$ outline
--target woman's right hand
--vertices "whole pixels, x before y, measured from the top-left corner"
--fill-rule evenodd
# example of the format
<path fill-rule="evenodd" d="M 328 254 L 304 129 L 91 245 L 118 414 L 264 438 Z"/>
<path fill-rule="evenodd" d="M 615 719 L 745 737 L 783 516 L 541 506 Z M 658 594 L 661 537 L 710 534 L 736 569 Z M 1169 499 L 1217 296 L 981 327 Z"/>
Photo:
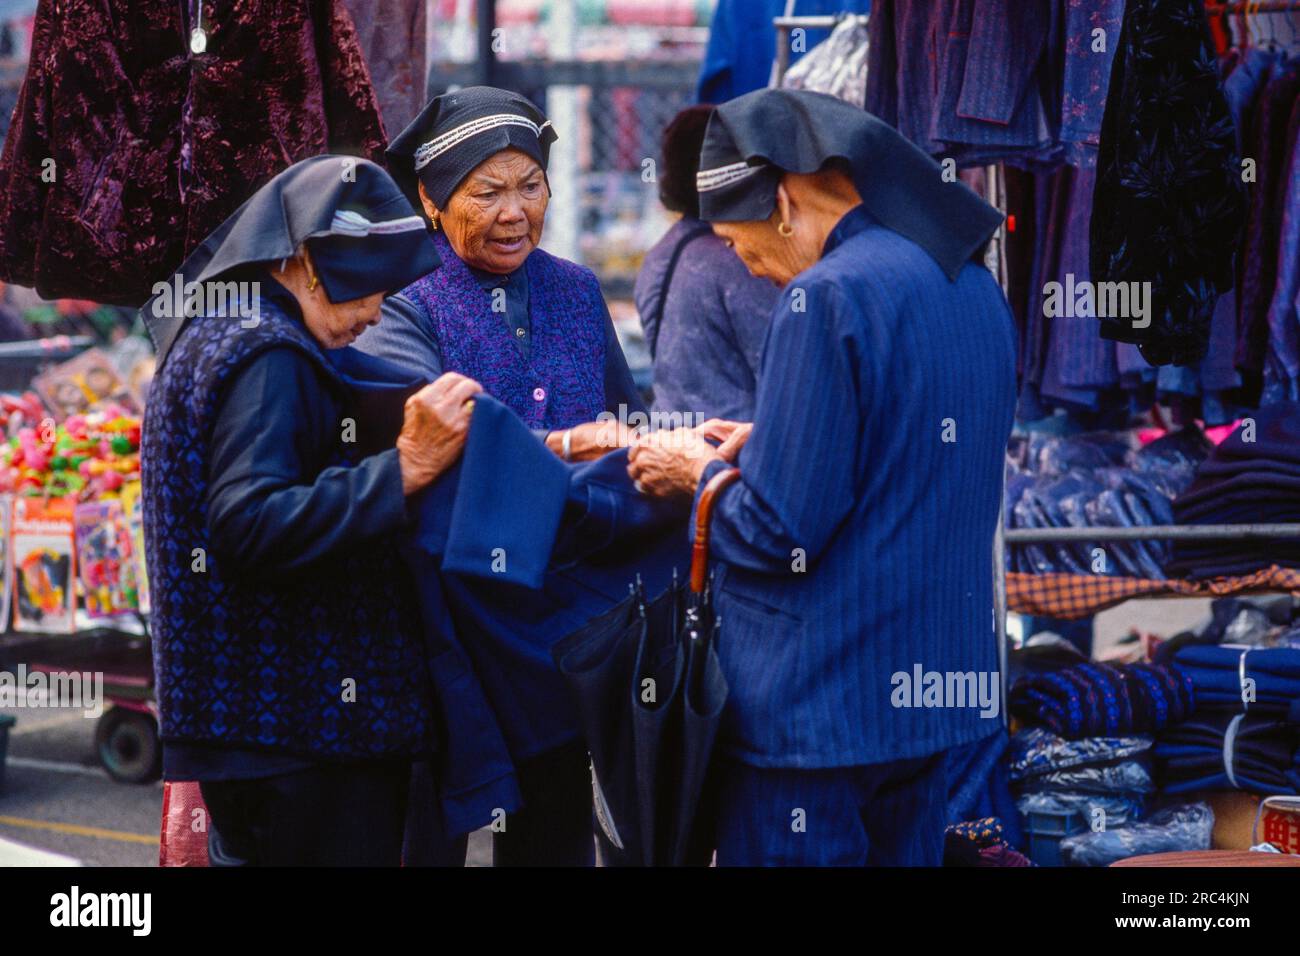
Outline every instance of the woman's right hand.
<path fill-rule="evenodd" d="M 471 399 L 482 391 L 482 386 L 474 380 L 454 372 L 447 372 L 406 400 L 403 427 L 396 442 L 404 494 L 409 495 L 433 482 L 453 464 L 462 452 L 468 433 L 472 409 Z"/>

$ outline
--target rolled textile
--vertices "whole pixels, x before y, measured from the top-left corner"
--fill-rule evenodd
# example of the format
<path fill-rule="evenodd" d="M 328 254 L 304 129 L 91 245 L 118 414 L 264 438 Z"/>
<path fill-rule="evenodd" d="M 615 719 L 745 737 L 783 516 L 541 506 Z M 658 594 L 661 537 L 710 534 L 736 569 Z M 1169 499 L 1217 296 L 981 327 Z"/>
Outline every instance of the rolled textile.
<path fill-rule="evenodd" d="M 1027 723 L 1044 725 L 1063 737 L 1071 738 L 1136 734 L 1152 732 L 1182 720 L 1192 712 L 1194 702 L 1192 685 L 1175 667 L 1149 664 L 1118 665 L 1089 662 L 1022 679 L 1014 685 L 1009 696 L 1010 712 Z"/>

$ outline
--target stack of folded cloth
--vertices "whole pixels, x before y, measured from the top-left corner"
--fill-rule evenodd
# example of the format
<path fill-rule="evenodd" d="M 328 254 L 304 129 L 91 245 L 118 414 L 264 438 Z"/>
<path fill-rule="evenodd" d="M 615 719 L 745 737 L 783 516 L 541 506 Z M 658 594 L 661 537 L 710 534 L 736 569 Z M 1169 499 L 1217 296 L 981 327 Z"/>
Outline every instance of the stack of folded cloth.
<path fill-rule="evenodd" d="M 1012 714 L 1026 724 L 1042 725 L 1065 738 L 1099 736 L 1112 737 L 1155 732 L 1183 720 L 1193 711 L 1193 686 L 1175 667 L 1155 664 L 1114 664 L 1087 662 L 1044 673 L 1024 677 L 1015 683 L 1009 695 L 1009 706 Z"/>
<path fill-rule="evenodd" d="M 1300 794 L 1300 649 L 1289 647 L 1264 648 L 1228 645 L 1208 646 L 1188 645 L 1175 654 L 1176 667 L 1193 683 L 1197 707 L 1189 720 L 1160 734 L 1154 751 L 1163 791 L 1173 793 L 1204 789 L 1238 789 L 1265 794 Z"/>
<path fill-rule="evenodd" d="M 1300 402 L 1281 402 L 1257 411 L 1224 440 L 1198 468 L 1195 480 L 1173 501 L 1174 521 L 1182 525 L 1266 523 L 1300 523 Z M 1165 569 L 1169 576 L 1201 580 L 1246 574 L 1274 565 L 1300 569 L 1300 538 L 1210 540 L 1206 541 L 1176 541 Z"/>
<path fill-rule="evenodd" d="M 1084 825 L 1093 826 L 1099 819 L 1108 827 L 1125 825 L 1143 818 L 1148 798 L 1156 789 L 1149 768 L 1149 753 L 1153 740 L 1148 736 L 1097 737 L 1069 740 L 1036 726 L 1012 737 L 1009 770 L 1018 811 L 1025 816 L 1036 813 L 1063 814 L 1073 812 L 1081 815 Z"/>

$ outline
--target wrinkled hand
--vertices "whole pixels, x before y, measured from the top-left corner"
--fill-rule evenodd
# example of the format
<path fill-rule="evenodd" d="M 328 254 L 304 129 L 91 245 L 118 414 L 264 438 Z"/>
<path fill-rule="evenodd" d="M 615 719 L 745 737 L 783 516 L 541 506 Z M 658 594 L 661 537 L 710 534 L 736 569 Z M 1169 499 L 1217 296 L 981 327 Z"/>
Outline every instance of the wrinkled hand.
<path fill-rule="evenodd" d="M 753 423 L 736 424 L 736 426 L 717 449 L 719 456 L 730 463 L 734 463 L 740 451 L 748 440 L 753 429 Z"/>
<path fill-rule="evenodd" d="M 694 429 L 677 429 L 659 431 L 636 436 L 630 446 L 628 473 L 643 493 L 658 497 L 670 497 L 678 495 L 693 495 L 705 467 L 712 461 L 720 458 L 719 452 Z"/>
<path fill-rule="evenodd" d="M 694 431 L 703 437 L 721 443 L 726 441 L 737 429 L 749 427 L 743 423 L 723 419 L 712 418 L 694 427 Z"/>
<path fill-rule="evenodd" d="M 396 442 L 404 494 L 409 495 L 433 482 L 454 463 L 462 452 L 468 433 L 473 404 L 466 404 L 483 389 L 477 382 L 457 373 L 447 372 L 406 400 L 403 427 Z"/>

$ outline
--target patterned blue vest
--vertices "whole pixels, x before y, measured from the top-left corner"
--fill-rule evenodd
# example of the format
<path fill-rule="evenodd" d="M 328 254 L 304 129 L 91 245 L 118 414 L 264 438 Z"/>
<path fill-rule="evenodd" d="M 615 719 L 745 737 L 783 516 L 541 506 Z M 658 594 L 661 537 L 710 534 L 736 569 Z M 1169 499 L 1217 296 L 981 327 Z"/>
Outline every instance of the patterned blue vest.
<path fill-rule="evenodd" d="M 597 279 L 588 269 L 536 249 L 524 262 L 528 280 L 531 351 L 527 360 L 512 339 L 503 316 L 492 310 L 492 295 L 478 284 L 467 265 L 457 256 L 441 231 L 433 234 L 443 265 L 402 291 L 424 312 L 440 349 L 444 371 L 456 371 L 478 381 L 488 393 L 510 408 L 531 428 L 566 428 L 595 419 L 604 409 L 605 311 Z"/>
<path fill-rule="evenodd" d="M 207 530 L 208 446 L 223 385 L 255 356 L 271 347 L 291 346 L 307 356 L 337 384 L 337 375 L 306 328 L 262 300 L 260 325 L 249 330 L 233 319 L 195 319 L 183 330 L 151 388 L 142 438 L 143 517 L 153 605 L 153 649 L 163 741 L 205 742 L 329 759 L 399 757 L 433 750 L 435 726 L 410 577 L 389 541 L 359 546 L 296 577 L 267 582 L 227 566 L 211 548 Z M 197 548 L 206 554 L 206 571 L 193 571 Z M 355 680 L 355 700 L 345 700 L 345 680 Z M 335 464 L 347 463 L 342 442 Z"/>

